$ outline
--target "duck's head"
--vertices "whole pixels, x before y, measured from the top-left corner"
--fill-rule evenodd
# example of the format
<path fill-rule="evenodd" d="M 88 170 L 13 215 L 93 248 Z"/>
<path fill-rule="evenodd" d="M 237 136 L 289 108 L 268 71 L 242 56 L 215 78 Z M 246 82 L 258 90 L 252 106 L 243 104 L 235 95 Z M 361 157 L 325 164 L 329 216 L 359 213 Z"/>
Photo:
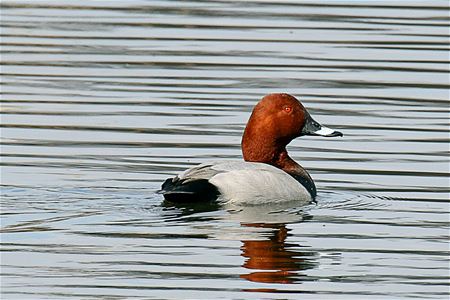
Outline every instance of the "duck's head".
<path fill-rule="evenodd" d="M 304 106 L 294 97 L 288 94 L 282 93 L 268 94 L 260 100 L 255 106 L 245 129 L 242 141 L 242 148 L 245 160 L 265 162 L 266 159 L 258 158 L 254 159 L 253 156 L 259 156 L 270 155 L 271 149 L 285 149 L 286 145 L 293 139 L 300 136 L 309 135 L 329 137 L 344 136 L 341 132 L 333 130 L 321 125 L 312 118 Z"/>

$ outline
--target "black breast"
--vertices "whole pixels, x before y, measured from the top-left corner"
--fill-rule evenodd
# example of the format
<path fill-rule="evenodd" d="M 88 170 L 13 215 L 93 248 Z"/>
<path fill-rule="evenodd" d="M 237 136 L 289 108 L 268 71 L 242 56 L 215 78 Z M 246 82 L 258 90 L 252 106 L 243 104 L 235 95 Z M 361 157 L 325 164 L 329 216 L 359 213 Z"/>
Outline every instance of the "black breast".
<path fill-rule="evenodd" d="M 286 172 L 290 175 L 306 188 L 306 189 L 311 195 L 314 200 L 317 194 L 317 192 L 316 187 L 313 180 L 312 179 L 305 171 L 306 174 L 302 174 L 296 173 Z"/>

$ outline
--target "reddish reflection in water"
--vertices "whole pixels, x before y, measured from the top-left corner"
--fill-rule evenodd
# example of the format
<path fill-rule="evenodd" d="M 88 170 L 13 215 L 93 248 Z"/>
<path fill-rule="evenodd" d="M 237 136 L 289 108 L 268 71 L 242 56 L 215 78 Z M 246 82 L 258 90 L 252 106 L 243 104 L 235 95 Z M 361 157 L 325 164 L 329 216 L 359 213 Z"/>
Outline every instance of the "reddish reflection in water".
<path fill-rule="evenodd" d="M 256 271 L 246 274 L 239 276 L 250 281 L 265 283 L 274 283 L 289 284 L 300 281 L 298 271 L 304 270 L 314 267 L 314 263 L 309 258 L 315 254 L 310 252 L 301 252 L 294 249 L 302 246 L 295 244 L 290 244 L 285 242 L 289 231 L 284 224 L 271 224 L 258 223 L 254 224 L 242 224 L 242 226 L 253 227 L 271 228 L 275 230 L 266 240 L 242 240 L 243 244 L 241 248 L 242 252 L 242 256 L 246 258 L 243 267 Z"/>

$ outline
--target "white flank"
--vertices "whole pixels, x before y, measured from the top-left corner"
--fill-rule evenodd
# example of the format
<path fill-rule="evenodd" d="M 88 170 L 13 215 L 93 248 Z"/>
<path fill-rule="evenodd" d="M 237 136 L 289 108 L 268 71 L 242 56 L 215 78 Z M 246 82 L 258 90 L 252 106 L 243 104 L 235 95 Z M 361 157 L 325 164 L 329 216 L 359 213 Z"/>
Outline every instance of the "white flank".
<path fill-rule="evenodd" d="M 213 167 L 213 169 L 225 169 L 227 170 L 214 176 L 208 181 L 217 186 L 222 196 L 223 200 L 236 204 L 253 205 L 268 203 L 277 203 L 291 201 L 300 201 L 305 204 L 311 202 L 311 196 L 307 190 L 297 181 L 287 173 L 277 168 L 270 165 L 260 163 L 239 162 L 225 163 Z"/>
<path fill-rule="evenodd" d="M 178 175 L 178 178 L 188 182 L 200 179 L 207 179 L 212 184 L 216 186 L 221 194 L 221 200 L 228 203 L 248 205 L 252 205 L 272 203 L 279 203 L 291 201 L 298 201 L 302 204 L 307 204 L 312 200 L 311 196 L 305 187 L 287 173 L 273 166 L 262 163 L 238 161 L 220 161 L 216 162 L 204 163 L 187 170 Z"/>

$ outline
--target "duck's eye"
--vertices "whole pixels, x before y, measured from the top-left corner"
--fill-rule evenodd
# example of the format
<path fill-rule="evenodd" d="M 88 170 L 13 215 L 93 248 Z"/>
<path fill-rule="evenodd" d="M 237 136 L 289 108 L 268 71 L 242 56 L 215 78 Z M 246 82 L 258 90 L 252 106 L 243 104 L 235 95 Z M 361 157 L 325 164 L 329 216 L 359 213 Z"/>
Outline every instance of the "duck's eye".
<path fill-rule="evenodd" d="M 290 113 L 292 111 L 292 107 L 290 106 L 284 106 L 283 109 L 286 113 Z"/>

